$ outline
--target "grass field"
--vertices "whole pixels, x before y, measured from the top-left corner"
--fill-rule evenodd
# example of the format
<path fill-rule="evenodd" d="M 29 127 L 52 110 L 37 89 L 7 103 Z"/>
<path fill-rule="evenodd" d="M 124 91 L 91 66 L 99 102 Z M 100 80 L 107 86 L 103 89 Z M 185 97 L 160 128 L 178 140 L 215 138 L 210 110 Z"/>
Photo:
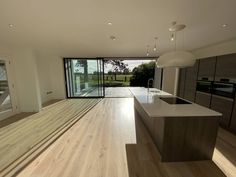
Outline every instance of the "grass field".
<path fill-rule="evenodd" d="M 116 79 L 115 81 L 115 76 L 113 75 L 109 75 L 105 74 L 104 78 L 105 84 L 105 86 L 130 86 L 130 77 L 131 79 L 132 75 L 120 75 L 122 74 L 116 75 Z"/>
<path fill-rule="evenodd" d="M 104 82 L 106 87 L 121 87 L 130 86 L 130 78 L 132 77 L 131 73 L 130 75 L 124 75 L 120 74 L 116 75 L 116 79 L 115 80 L 115 75 L 111 75 L 105 74 L 104 77 Z M 94 85 L 97 86 L 98 82 L 98 76 L 96 75 L 89 74 L 88 77 L 88 82 L 90 86 Z M 79 85 L 80 83 L 81 88 L 84 88 L 84 79 L 83 75 L 79 76 L 78 74 L 76 80 L 75 78 L 76 85 Z"/>

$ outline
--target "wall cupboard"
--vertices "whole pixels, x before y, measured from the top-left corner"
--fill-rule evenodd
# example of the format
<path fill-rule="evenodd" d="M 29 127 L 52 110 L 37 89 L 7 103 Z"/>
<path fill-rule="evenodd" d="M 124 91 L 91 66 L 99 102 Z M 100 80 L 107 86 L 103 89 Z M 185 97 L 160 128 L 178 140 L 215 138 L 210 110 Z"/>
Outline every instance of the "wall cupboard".
<path fill-rule="evenodd" d="M 216 57 L 209 57 L 211 58 L 201 59 L 199 62 L 198 76 L 198 80 L 202 80 L 206 79 L 210 81 L 213 81 L 214 79 L 215 71 L 216 61 Z"/>
<path fill-rule="evenodd" d="M 201 105 L 212 109 L 222 113 L 224 117 L 220 121 L 220 125 L 224 128 L 228 129 L 235 133 L 236 133 L 236 99 L 235 95 L 236 83 L 236 54 L 230 54 L 228 55 L 213 57 L 197 60 L 196 64 L 192 67 L 184 68 L 180 69 L 179 81 L 178 90 L 178 96 Z"/>

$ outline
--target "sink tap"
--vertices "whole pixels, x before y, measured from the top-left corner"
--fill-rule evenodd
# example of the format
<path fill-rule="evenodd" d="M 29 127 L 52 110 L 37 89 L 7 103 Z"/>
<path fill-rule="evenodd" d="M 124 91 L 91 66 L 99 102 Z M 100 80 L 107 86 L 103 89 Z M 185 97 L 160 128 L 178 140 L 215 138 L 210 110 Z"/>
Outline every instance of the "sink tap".
<path fill-rule="evenodd" d="M 149 79 L 148 80 L 147 85 L 148 89 L 148 93 L 149 93 L 150 85 L 150 81 L 152 81 L 152 86 L 154 82 L 154 80 L 155 79 L 151 78 Z"/>

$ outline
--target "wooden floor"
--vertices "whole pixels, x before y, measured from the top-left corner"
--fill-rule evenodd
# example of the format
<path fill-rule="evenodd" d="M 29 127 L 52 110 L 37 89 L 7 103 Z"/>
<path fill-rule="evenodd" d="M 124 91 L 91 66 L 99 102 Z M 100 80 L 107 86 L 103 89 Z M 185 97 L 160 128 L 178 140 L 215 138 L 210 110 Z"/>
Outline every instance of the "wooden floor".
<path fill-rule="evenodd" d="M 218 133 L 218 136 L 216 146 L 214 153 L 213 160 L 221 169 L 228 177 L 236 177 L 236 136 L 223 129 L 220 129 Z"/>
<path fill-rule="evenodd" d="M 211 161 L 207 161 L 172 163 L 161 163 L 159 154 L 145 128 L 140 120 L 134 117 L 133 102 L 133 98 L 105 98 L 90 111 L 53 144 L 17 175 L 20 177 L 38 176 L 49 177 L 59 177 L 63 176 L 70 177 L 221 177 L 225 176 L 221 170 Z M 221 130 L 217 143 L 217 150 L 214 155 L 214 160 L 229 177 L 236 177 L 236 162 L 229 158 L 230 154 L 224 155 L 220 152 L 232 152 L 233 148 L 235 153 L 235 148 L 227 143 L 223 144 L 220 138 L 224 138 L 225 132 Z M 230 142 L 235 141 L 234 136 L 227 136 L 226 141 Z M 233 164 L 228 166 L 229 161 Z M 232 147 L 230 150 L 228 146 Z"/>
<path fill-rule="evenodd" d="M 11 163 L 13 163 L 26 154 L 31 154 L 32 149 L 36 149 L 33 152 L 39 148 L 41 144 L 45 143 L 52 138 L 55 133 L 61 131 L 62 128 L 70 122 L 74 121 L 74 119 L 80 118 L 87 111 L 101 100 L 99 99 L 83 99 L 81 100 L 65 100 L 60 102 L 55 105 L 52 105 L 45 108 L 40 112 L 32 115 L 26 118 L 22 119 L 7 126 L 2 127 L 0 130 L 0 176 L 8 171 L 9 168 L 13 168 Z"/>
<path fill-rule="evenodd" d="M 48 106 L 59 102 L 63 100 L 61 99 L 53 99 L 51 100 L 46 102 L 42 104 L 43 109 L 44 108 Z"/>
<path fill-rule="evenodd" d="M 0 123 L 0 128 L 5 127 L 11 124 L 23 119 L 32 115 L 36 113 L 32 112 L 23 112 L 18 114 L 17 114 L 7 118 L 8 119 L 1 120 Z"/>

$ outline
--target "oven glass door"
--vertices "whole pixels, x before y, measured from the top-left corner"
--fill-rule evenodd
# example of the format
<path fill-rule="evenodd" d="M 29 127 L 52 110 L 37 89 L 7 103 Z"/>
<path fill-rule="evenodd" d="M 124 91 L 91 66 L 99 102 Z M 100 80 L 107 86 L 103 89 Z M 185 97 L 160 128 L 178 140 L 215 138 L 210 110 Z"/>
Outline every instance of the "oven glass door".
<path fill-rule="evenodd" d="M 197 81 L 197 91 L 208 93 L 211 93 L 212 87 L 212 82 L 210 81 Z"/>
<path fill-rule="evenodd" d="M 235 85 L 232 83 L 226 83 L 218 82 L 214 82 L 213 85 L 212 93 L 216 95 L 217 95 L 230 98 L 234 98 L 235 94 Z"/>

